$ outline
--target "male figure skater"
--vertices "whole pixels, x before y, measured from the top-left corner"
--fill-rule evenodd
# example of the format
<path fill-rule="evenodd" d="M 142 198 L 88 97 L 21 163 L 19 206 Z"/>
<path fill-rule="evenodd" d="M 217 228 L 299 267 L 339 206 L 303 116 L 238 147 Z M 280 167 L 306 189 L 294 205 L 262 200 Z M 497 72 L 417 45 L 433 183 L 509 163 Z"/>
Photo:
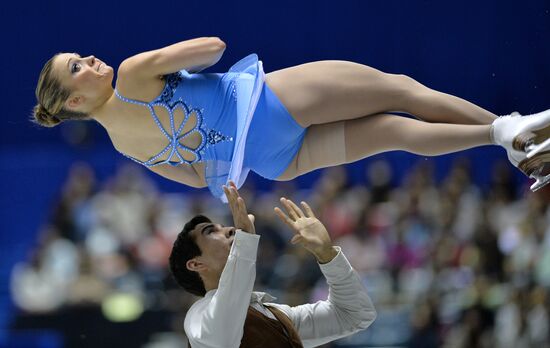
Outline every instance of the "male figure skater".
<path fill-rule="evenodd" d="M 312 304 L 305 304 L 294 307 L 269 302 L 275 299 L 266 293 L 253 292 L 256 271 L 255 266 L 258 243 L 261 236 L 255 234 L 254 217 L 248 214 L 244 200 L 240 197 L 234 182 L 224 189 L 234 220 L 234 226 L 229 227 L 214 223 L 205 216 L 199 215 L 190 220 L 176 239 L 170 258 L 170 269 L 177 282 L 188 291 L 203 297 L 192 305 L 185 318 L 184 329 L 192 348 L 281 347 L 314 347 L 343 337 L 367 328 L 375 319 L 376 311 L 361 281 L 339 248 L 334 246 L 324 225 L 317 219 L 309 206 L 303 201 L 300 208 L 289 199 L 280 198 L 285 211 L 275 207 L 275 212 L 295 233 L 291 242 L 307 249 L 317 260 L 330 289 L 328 299 Z"/>

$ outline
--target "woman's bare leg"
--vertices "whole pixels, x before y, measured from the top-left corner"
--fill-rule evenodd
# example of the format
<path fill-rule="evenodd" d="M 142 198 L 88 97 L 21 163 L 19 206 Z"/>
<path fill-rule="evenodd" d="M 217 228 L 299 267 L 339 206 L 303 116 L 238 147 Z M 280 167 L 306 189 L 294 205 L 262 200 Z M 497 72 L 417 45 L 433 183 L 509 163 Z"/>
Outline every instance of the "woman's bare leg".
<path fill-rule="evenodd" d="M 289 166 L 277 180 L 288 180 L 316 169 L 353 162 L 378 153 L 395 150 L 402 150 L 417 154 L 431 156 L 454 152 L 490 143 L 489 134 L 490 125 L 464 125 L 422 122 L 418 120 L 387 114 L 378 114 L 350 120 L 341 121 L 325 124 L 313 125 L 308 128 L 302 147 Z"/>
<path fill-rule="evenodd" d="M 428 122 L 464 124 L 490 124 L 496 118 L 494 114 L 460 98 L 433 90 L 404 75 L 387 74 L 365 65 L 343 61 L 321 61 L 301 65 L 269 73 L 266 77 L 266 82 L 287 108 L 299 124 L 306 127 L 312 125 L 359 118 L 385 112 L 400 111 L 408 113 Z"/>

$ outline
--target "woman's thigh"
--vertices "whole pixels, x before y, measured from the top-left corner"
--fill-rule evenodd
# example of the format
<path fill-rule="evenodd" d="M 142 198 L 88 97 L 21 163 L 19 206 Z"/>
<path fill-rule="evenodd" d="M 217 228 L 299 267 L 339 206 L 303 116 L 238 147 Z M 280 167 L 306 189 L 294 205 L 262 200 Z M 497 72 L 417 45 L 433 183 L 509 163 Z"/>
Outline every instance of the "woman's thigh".
<path fill-rule="evenodd" d="M 310 126 L 307 130 L 301 148 L 285 171 L 276 179 L 283 181 L 291 179 L 314 170 L 353 162 L 378 153 L 394 150 L 410 150 L 408 146 L 412 124 L 427 127 L 431 124 L 420 121 L 388 114 L 377 114 L 354 119 Z"/>
<path fill-rule="evenodd" d="M 346 158 L 345 121 L 340 121 L 327 124 L 312 125 L 307 129 L 300 149 L 286 169 L 276 180 L 283 181 L 290 180 L 301 175 L 320 168 L 324 168 L 341 164 L 347 163 Z"/>
<path fill-rule="evenodd" d="M 299 124 L 305 127 L 312 125 L 352 119 L 385 112 L 403 110 L 403 106 L 410 91 L 423 86 L 407 76 L 384 73 L 373 68 L 356 63 L 344 61 L 318 61 L 272 72 L 266 75 L 266 82 L 270 88 L 281 101 Z"/>
<path fill-rule="evenodd" d="M 293 160 L 278 180 L 288 180 L 316 169 L 354 162 L 375 154 L 396 150 L 406 151 L 424 156 L 434 156 L 458 151 L 489 143 L 489 131 L 490 125 L 473 125 L 430 123 L 415 119 L 388 114 L 377 114 L 354 119 L 335 122 L 325 124 L 313 125 L 307 129 L 302 146 Z"/>

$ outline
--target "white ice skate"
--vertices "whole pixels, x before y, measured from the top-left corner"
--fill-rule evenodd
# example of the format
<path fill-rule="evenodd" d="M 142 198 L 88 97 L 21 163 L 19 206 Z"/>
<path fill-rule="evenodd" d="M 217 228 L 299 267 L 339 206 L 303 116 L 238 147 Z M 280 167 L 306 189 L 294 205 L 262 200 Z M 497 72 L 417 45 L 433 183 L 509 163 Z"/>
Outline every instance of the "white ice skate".
<path fill-rule="evenodd" d="M 541 188 L 550 183 L 550 109 L 539 113 L 525 116 L 514 113 L 510 115 L 500 117 L 493 122 L 492 131 L 492 136 L 495 143 L 502 146 L 507 150 L 510 161 L 528 176 L 536 180 L 530 188 L 533 192 Z"/>

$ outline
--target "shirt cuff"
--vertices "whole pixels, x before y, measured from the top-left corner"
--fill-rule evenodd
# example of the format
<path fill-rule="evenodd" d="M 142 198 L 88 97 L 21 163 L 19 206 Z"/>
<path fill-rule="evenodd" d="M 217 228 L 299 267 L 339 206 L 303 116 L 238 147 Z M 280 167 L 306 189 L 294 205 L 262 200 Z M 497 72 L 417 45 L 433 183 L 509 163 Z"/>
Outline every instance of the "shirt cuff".
<path fill-rule="evenodd" d="M 330 262 L 323 264 L 319 265 L 322 272 L 327 279 L 336 279 L 344 277 L 348 275 L 353 269 L 351 265 L 341 250 L 340 246 L 335 246 L 338 253 Z"/>
<path fill-rule="evenodd" d="M 260 236 L 261 235 L 251 234 L 238 229 L 236 233 L 231 247 L 229 256 L 238 258 L 243 259 L 255 261 L 256 259 L 257 252 Z"/>

